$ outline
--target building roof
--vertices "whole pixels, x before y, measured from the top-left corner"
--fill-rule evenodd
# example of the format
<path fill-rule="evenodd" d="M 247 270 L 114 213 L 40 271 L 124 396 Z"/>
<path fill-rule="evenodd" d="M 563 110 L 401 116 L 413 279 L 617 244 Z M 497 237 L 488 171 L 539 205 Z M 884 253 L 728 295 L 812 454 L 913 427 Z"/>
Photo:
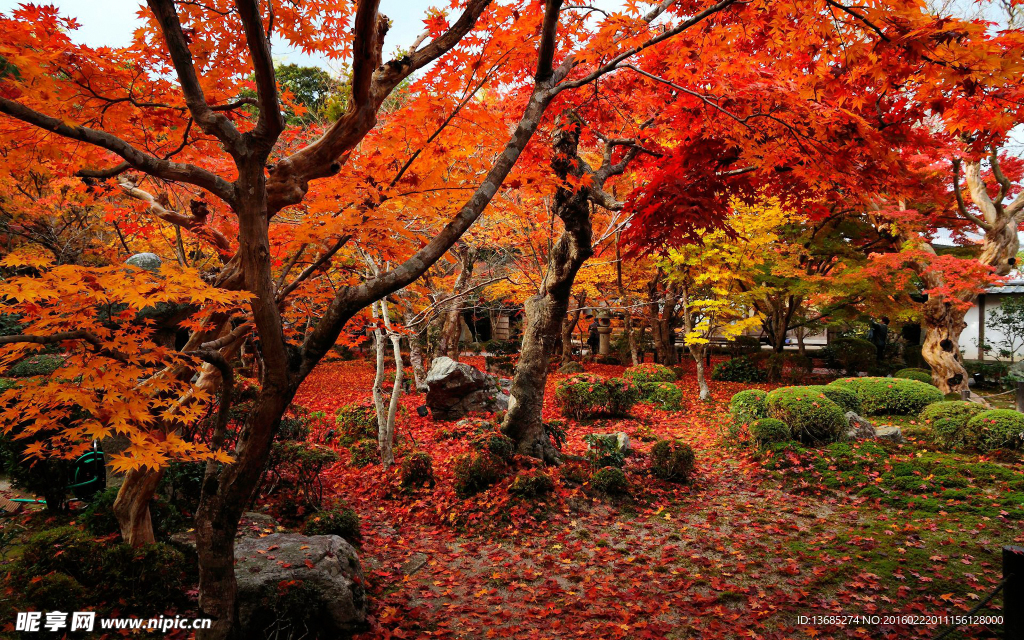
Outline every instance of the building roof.
<path fill-rule="evenodd" d="M 1002 282 L 996 285 L 993 285 L 986 288 L 986 293 L 997 294 L 1024 294 L 1024 279 L 1010 279 Z"/>

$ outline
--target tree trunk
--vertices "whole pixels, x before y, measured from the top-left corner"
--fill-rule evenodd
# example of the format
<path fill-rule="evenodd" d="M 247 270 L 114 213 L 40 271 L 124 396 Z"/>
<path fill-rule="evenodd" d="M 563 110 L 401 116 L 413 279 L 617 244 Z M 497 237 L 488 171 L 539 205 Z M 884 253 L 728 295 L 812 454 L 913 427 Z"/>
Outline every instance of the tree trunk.
<path fill-rule="evenodd" d="M 416 390 L 421 392 L 426 391 L 426 385 L 425 381 L 426 375 L 424 366 L 422 349 L 419 340 L 419 333 L 412 333 L 408 337 L 410 361 L 413 372 L 413 379 Z M 409 310 L 404 311 L 404 318 L 406 325 L 410 325 L 414 320 L 414 314 Z"/>
<path fill-rule="evenodd" d="M 463 247 L 457 254 L 460 260 L 461 268 L 453 289 L 453 297 L 444 317 L 438 350 L 440 355 L 449 357 L 453 360 L 458 361 L 460 353 L 461 325 L 461 313 L 464 294 L 468 287 L 473 271 L 475 255 L 475 251 L 468 247 Z"/>
<path fill-rule="evenodd" d="M 657 361 L 662 365 L 671 366 L 678 363 L 678 355 L 675 345 L 675 336 L 674 332 L 677 301 L 677 292 L 674 285 L 670 284 L 663 288 L 659 287 L 664 277 L 664 273 L 660 268 L 648 285 L 648 298 L 649 322 Z M 660 299 L 663 293 L 664 298 Z"/>
<path fill-rule="evenodd" d="M 149 507 L 164 472 L 163 468 L 155 470 L 148 467 L 129 471 L 119 490 L 113 506 L 113 510 L 119 524 L 124 542 L 134 547 L 156 543 Z"/>
<path fill-rule="evenodd" d="M 571 288 L 579 268 L 593 254 L 589 194 L 584 188 L 574 191 L 559 187 L 553 201 L 554 213 L 563 221 L 564 230 L 549 253 L 546 275 L 539 292 L 525 302 L 526 325 L 519 359 L 514 373 L 508 408 L 502 430 L 516 442 L 519 452 L 552 463 L 559 462 L 558 452 L 552 445 L 544 428 L 541 414 L 550 358 L 558 341 L 563 338 L 562 329 L 568 309 Z M 552 165 L 559 178 L 564 181 L 568 175 L 582 176 L 582 163 L 578 158 L 579 126 L 575 124 L 558 131 L 555 138 Z"/>
<path fill-rule="evenodd" d="M 926 333 L 922 349 L 922 356 L 931 368 L 933 382 L 944 394 L 968 389 L 967 373 L 960 359 L 959 338 L 966 326 L 964 319 L 966 315 L 966 309 L 962 310 L 936 296 L 925 302 L 922 315 L 922 325 Z"/>
<path fill-rule="evenodd" d="M 586 297 L 585 293 L 576 297 L 577 306 L 575 310 L 569 315 L 564 318 L 561 328 L 561 362 L 563 365 L 572 361 L 573 357 L 573 347 L 572 336 L 578 323 Z"/>
<path fill-rule="evenodd" d="M 711 401 L 712 397 L 709 386 L 706 379 L 704 355 L 706 350 L 706 345 L 690 345 L 689 349 L 696 364 L 697 378 L 699 389 L 699 399 L 702 401 Z"/>

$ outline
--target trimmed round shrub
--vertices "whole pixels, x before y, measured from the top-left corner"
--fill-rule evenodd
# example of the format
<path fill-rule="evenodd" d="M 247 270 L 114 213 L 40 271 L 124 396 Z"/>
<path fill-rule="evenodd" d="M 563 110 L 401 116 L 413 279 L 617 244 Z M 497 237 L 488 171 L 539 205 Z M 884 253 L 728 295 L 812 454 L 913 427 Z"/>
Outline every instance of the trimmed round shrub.
<path fill-rule="evenodd" d="M 358 515 L 353 509 L 346 507 L 341 507 L 312 514 L 306 521 L 303 528 L 303 533 L 308 536 L 319 535 L 336 535 L 351 543 L 358 544 L 362 539 L 360 519 Z"/>
<path fill-rule="evenodd" d="M 687 444 L 681 440 L 660 440 L 652 447 L 650 455 L 652 473 L 657 477 L 666 480 L 683 483 L 689 479 L 695 467 L 695 455 L 693 449 Z"/>
<path fill-rule="evenodd" d="M 426 452 L 417 451 L 410 454 L 403 459 L 400 467 L 401 483 L 403 487 L 407 487 L 422 486 L 428 483 L 431 487 L 435 485 L 433 470 L 432 457 Z"/>
<path fill-rule="evenodd" d="M 356 403 L 352 403 L 339 408 L 336 414 L 336 424 L 340 440 L 344 443 L 354 442 L 365 439 L 377 439 L 378 430 L 376 410 L 373 406 Z"/>
<path fill-rule="evenodd" d="M 824 359 L 826 368 L 838 373 L 849 375 L 854 375 L 860 372 L 869 370 L 877 364 L 877 350 L 874 344 L 864 339 L 852 337 L 834 339 L 820 351 L 820 355 Z"/>
<path fill-rule="evenodd" d="M 77 580 L 63 573 L 55 572 L 40 576 L 24 586 L 23 601 L 36 611 L 70 611 L 79 609 L 86 595 L 85 590 Z"/>
<path fill-rule="evenodd" d="M 977 403 L 960 400 L 952 400 L 933 403 L 924 408 L 919 415 L 919 419 L 930 426 L 936 444 L 945 449 L 954 451 L 975 448 L 978 444 L 975 436 L 967 427 L 969 421 L 975 416 L 986 411 L 985 407 Z"/>
<path fill-rule="evenodd" d="M 845 378 L 832 382 L 827 386 L 845 388 L 855 393 L 860 400 L 865 415 L 889 414 L 894 415 L 917 415 L 928 405 L 943 400 L 943 394 L 933 385 L 915 380 L 899 378 L 864 377 L 862 378 Z"/>
<path fill-rule="evenodd" d="M 379 446 L 377 440 L 369 439 L 363 439 L 348 447 L 351 454 L 350 464 L 355 467 L 360 468 L 379 462 L 380 458 Z"/>
<path fill-rule="evenodd" d="M 720 363 L 715 366 L 712 371 L 711 378 L 718 381 L 742 382 L 751 383 L 762 382 L 766 380 L 766 375 L 764 371 L 757 367 L 753 360 L 747 356 L 739 356 Z"/>
<path fill-rule="evenodd" d="M 576 419 L 581 419 L 605 410 L 609 404 L 610 400 L 608 389 L 599 377 L 588 374 L 578 374 L 569 377 L 557 384 L 556 389 L 556 402 L 565 416 Z"/>
<path fill-rule="evenodd" d="M 634 382 L 627 378 L 611 378 L 604 383 L 607 390 L 609 399 L 608 410 L 609 413 L 616 416 L 623 416 L 628 415 L 634 404 L 639 401 L 641 392 L 639 386 Z"/>
<path fill-rule="evenodd" d="M 729 406 L 732 417 L 738 421 L 743 422 L 759 419 L 767 416 L 767 407 L 765 403 L 766 391 L 758 389 L 747 389 L 734 394 L 730 400 Z"/>
<path fill-rule="evenodd" d="M 599 470 L 593 474 L 591 481 L 592 486 L 599 491 L 609 495 L 623 495 L 629 492 L 629 483 L 624 472 L 620 469 L 616 467 L 606 467 Z"/>
<path fill-rule="evenodd" d="M 793 438 L 807 444 L 835 442 L 841 438 L 848 426 L 843 410 L 820 391 L 810 387 L 798 387 L 778 388 L 765 396 L 769 417 L 777 419 L 789 426 Z"/>
<path fill-rule="evenodd" d="M 682 395 L 682 391 L 675 384 L 668 382 L 654 382 L 650 383 L 644 383 L 640 385 L 642 401 L 665 410 L 679 410 L 681 405 Z"/>
<path fill-rule="evenodd" d="M 894 378 L 908 379 L 915 380 L 927 383 L 932 385 L 932 376 L 930 371 L 924 369 L 912 368 L 906 368 L 897 371 L 893 375 Z"/>
<path fill-rule="evenodd" d="M 495 432 L 481 434 L 470 442 L 472 448 L 478 451 L 487 452 L 497 457 L 506 463 L 511 462 L 515 454 L 516 448 L 515 442 L 509 437 L 501 433 Z"/>
<path fill-rule="evenodd" d="M 518 474 L 510 485 L 508 490 L 510 494 L 524 498 L 530 498 L 542 496 L 551 493 L 554 489 L 554 483 L 551 477 L 545 473 L 536 469 L 532 469 Z"/>
<path fill-rule="evenodd" d="M 979 449 L 985 452 L 1001 448 L 1016 450 L 1024 448 L 1024 414 L 1013 410 L 1001 409 L 995 409 L 982 412 L 970 419 L 967 425 L 967 430 L 976 434 Z"/>
<path fill-rule="evenodd" d="M 765 418 L 754 421 L 749 427 L 751 435 L 758 447 L 762 449 L 774 444 L 790 441 L 793 439 L 792 433 L 788 425 L 780 420 L 773 418 Z"/>
<path fill-rule="evenodd" d="M 455 490 L 458 497 L 466 498 L 489 488 L 504 478 L 507 472 L 507 467 L 502 459 L 487 451 L 477 451 L 459 456 L 454 463 Z"/>
<path fill-rule="evenodd" d="M 839 386 L 815 385 L 807 387 L 820 391 L 825 397 L 831 400 L 841 407 L 844 413 L 851 411 L 859 415 L 863 409 L 860 399 L 854 392 L 846 388 Z"/>
<path fill-rule="evenodd" d="M 644 363 L 627 368 L 623 374 L 623 378 L 630 380 L 637 384 L 657 382 L 674 382 L 677 378 L 675 372 L 668 367 L 660 364 L 650 363 Z"/>

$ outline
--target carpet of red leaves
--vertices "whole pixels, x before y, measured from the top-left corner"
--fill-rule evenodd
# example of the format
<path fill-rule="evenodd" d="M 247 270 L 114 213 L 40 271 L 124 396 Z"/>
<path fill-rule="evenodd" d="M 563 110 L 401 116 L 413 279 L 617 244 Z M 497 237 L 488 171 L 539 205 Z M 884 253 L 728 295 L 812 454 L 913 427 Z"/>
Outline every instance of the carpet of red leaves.
<path fill-rule="evenodd" d="M 362 559 L 373 601 L 371 638 L 685 638 L 932 637 L 938 626 L 800 625 L 796 616 L 904 613 L 932 614 L 951 613 L 928 589 L 926 571 L 917 567 L 899 594 L 880 585 L 879 577 L 862 570 L 850 556 L 833 554 L 836 541 L 850 525 L 866 518 L 890 519 L 854 499 L 807 497 L 788 492 L 742 450 L 722 445 L 728 398 L 747 384 L 713 383 L 714 403 L 700 403 L 692 371 L 678 383 L 685 394 L 683 410 L 669 413 L 639 406 L 633 419 L 568 425 L 567 451 L 582 453 L 585 433 L 646 430 L 659 437 L 682 438 L 697 450 L 698 470 L 692 483 L 679 486 L 650 477 L 641 456 L 630 459 L 625 467 L 634 495 L 617 501 L 595 495 L 594 491 L 557 482 L 556 492 L 543 501 L 514 499 L 505 491 L 510 480 L 468 500 L 457 499 L 453 489 L 451 459 L 469 448 L 465 441 L 439 438 L 439 431 L 451 425 L 416 415 L 423 395 L 405 395 L 398 430 L 403 450 L 420 449 L 433 455 L 436 488 L 402 491 L 395 468 L 385 474 L 378 464 L 361 469 L 347 466 L 348 453 L 326 476 L 327 494 L 355 508 L 363 520 Z M 300 390 L 295 403 L 332 415 L 342 404 L 368 400 L 373 370 L 364 362 L 334 362 L 319 367 Z M 897 547 L 915 524 L 895 517 L 879 543 Z M 558 418 L 551 387 L 563 376 L 552 374 L 545 413 Z M 998 579 L 998 560 L 977 570 L 990 583 Z M 604 375 L 620 375 L 622 367 L 588 365 L 587 369 Z"/>

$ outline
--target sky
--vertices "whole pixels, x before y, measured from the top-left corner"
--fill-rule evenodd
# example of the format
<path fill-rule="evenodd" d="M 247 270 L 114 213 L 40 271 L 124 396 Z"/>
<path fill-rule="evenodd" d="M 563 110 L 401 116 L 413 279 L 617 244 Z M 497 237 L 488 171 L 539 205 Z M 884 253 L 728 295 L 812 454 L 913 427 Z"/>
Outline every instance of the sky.
<path fill-rule="evenodd" d="M 129 44 L 133 33 L 140 23 L 137 13 L 142 3 L 137 0 L 30 0 L 38 4 L 56 5 L 62 14 L 74 18 L 80 23 L 80 27 L 72 36 L 73 40 L 92 46 L 125 46 Z M 386 57 L 400 48 L 408 48 L 424 29 L 423 20 L 430 6 L 447 7 L 447 0 L 382 0 L 380 12 L 392 20 L 392 26 L 385 39 L 384 53 Z M 287 47 L 284 42 L 276 42 L 273 47 L 273 57 L 281 62 L 320 66 L 330 69 L 333 65 L 323 58 L 312 58 Z M 8 12 L 27 0 L 0 0 L 0 12 Z"/>

